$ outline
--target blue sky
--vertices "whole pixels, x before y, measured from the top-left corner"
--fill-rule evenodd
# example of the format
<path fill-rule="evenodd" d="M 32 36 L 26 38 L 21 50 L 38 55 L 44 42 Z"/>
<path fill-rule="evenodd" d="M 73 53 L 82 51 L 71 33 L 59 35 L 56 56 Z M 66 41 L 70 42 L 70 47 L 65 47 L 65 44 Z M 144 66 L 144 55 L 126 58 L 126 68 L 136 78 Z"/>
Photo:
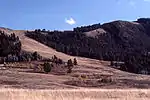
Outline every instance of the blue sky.
<path fill-rule="evenodd" d="M 137 18 L 144 17 L 150 17 L 150 0 L 0 0 L 0 26 L 2 27 L 6 27 L 14 29 L 29 29 L 27 30 L 39 28 L 43 29 L 44 28 L 50 30 L 68 30 L 78 26 L 84 25 L 88 25 L 96 23 L 100 23 L 109 22 L 115 20 L 136 20 Z"/>

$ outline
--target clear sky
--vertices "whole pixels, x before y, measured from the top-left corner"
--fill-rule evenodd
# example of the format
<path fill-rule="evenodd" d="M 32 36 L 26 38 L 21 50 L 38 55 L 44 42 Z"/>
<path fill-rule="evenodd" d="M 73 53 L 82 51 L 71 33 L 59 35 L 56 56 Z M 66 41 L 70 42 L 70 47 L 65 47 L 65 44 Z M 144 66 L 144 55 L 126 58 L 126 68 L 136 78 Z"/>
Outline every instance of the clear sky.
<path fill-rule="evenodd" d="M 135 20 L 140 17 L 150 17 L 150 0 L 0 0 L 0 26 L 15 29 L 34 29 L 38 28 L 42 29 L 44 28 L 50 30 L 66 30 L 71 29 L 77 26 L 94 24 L 95 23 L 100 23 L 109 22 L 113 20 Z"/>

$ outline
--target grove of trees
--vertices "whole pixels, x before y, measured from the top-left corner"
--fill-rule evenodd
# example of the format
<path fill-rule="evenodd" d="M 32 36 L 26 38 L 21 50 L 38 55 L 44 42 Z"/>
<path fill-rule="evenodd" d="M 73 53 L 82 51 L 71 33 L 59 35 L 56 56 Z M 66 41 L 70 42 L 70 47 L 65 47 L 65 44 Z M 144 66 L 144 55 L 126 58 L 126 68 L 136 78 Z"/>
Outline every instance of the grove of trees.
<path fill-rule="evenodd" d="M 21 50 L 21 43 L 18 36 L 14 36 L 16 35 L 14 33 L 10 35 L 5 34 L 4 32 L 0 31 L 0 56 L 2 57 L 6 56 L 10 54 L 15 55 L 19 55 L 19 54 Z"/>

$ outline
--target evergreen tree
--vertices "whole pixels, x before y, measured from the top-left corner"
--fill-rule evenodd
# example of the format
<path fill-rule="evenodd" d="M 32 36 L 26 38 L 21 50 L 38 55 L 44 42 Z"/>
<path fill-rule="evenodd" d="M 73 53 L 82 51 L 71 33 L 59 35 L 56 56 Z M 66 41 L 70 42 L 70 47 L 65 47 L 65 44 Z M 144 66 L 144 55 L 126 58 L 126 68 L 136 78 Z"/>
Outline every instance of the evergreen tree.
<path fill-rule="evenodd" d="M 77 62 L 77 60 L 78 59 L 74 58 L 74 65 L 75 65 L 79 64 Z"/>
<path fill-rule="evenodd" d="M 67 65 L 72 67 L 73 65 L 73 63 L 71 59 L 69 59 L 67 63 Z"/>
<path fill-rule="evenodd" d="M 38 53 L 35 51 L 33 54 L 33 60 L 38 60 Z"/>
<path fill-rule="evenodd" d="M 113 62 L 112 60 L 110 65 L 113 66 L 114 66 Z"/>
<path fill-rule="evenodd" d="M 67 63 L 68 69 L 67 73 L 71 73 L 72 72 L 73 64 L 71 58 L 70 61 L 69 59 Z"/>

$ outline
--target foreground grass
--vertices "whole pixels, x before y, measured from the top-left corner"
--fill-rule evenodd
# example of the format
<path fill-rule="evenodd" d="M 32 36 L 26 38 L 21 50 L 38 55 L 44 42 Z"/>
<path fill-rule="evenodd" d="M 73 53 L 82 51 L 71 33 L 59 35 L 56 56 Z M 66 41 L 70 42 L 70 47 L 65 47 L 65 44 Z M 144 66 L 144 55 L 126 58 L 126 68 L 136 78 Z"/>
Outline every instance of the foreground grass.
<path fill-rule="evenodd" d="M 0 100 L 150 100 L 150 90 L 134 89 L 118 90 L 120 89 L 80 89 L 56 90 L 33 90 L 15 89 L 0 89 Z"/>

